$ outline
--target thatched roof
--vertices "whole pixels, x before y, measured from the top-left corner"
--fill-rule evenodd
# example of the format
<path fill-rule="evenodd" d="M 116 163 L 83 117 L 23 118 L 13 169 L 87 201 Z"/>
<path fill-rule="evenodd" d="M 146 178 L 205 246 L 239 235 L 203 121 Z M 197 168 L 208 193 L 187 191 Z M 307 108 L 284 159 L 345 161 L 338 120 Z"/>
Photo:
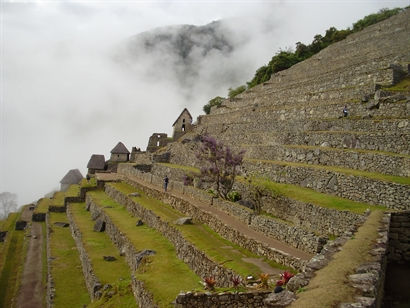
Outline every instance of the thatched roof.
<path fill-rule="evenodd" d="M 62 179 L 60 182 L 62 184 L 79 184 L 83 177 L 81 173 L 78 169 L 71 169 Z"/>
<path fill-rule="evenodd" d="M 130 154 L 130 153 L 123 143 L 121 142 L 119 142 L 111 151 L 112 154 Z"/>
<path fill-rule="evenodd" d="M 184 109 L 175 121 L 172 126 L 174 126 L 186 110 L 186 112 L 187 112 L 192 122 L 193 117 L 192 119 L 192 116 L 187 109 L 188 108 L 184 108 Z"/>
<path fill-rule="evenodd" d="M 104 155 L 98 154 L 93 154 L 90 159 L 87 165 L 87 168 L 92 169 L 97 169 L 101 170 L 105 168 L 105 159 Z"/>

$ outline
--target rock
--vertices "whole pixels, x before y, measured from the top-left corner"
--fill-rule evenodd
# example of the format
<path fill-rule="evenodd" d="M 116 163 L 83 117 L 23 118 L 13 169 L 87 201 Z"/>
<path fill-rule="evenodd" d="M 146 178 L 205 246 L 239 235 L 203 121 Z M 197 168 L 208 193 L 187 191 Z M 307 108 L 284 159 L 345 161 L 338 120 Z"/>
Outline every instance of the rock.
<path fill-rule="evenodd" d="M 117 259 L 113 256 L 103 256 L 103 260 L 109 262 L 116 261 Z"/>
<path fill-rule="evenodd" d="M 64 228 L 69 227 L 69 223 L 63 222 L 55 222 L 54 225 L 60 227 Z"/>
<path fill-rule="evenodd" d="M 130 197 L 140 197 L 141 196 L 140 193 L 136 192 L 134 192 L 127 195 Z"/>
<path fill-rule="evenodd" d="M 367 114 L 362 116 L 362 119 L 371 119 L 373 116 L 369 113 Z"/>
<path fill-rule="evenodd" d="M 140 252 L 136 255 L 137 266 L 143 259 L 144 258 L 151 255 L 155 255 L 156 253 L 156 251 L 152 250 L 144 250 Z"/>
<path fill-rule="evenodd" d="M 252 201 L 248 200 L 240 200 L 237 202 L 241 205 L 246 207 L 250 209 L 254 209 L 254 205 Z"/>
<path fill-rule="evenodd" d="M 283 287 L 279 286 L 276 286 L 274 290 L 274 293 L 279 293 L 283 291 L 284 290 Z"/>
<path fill-rule="evenodd" d="M 136 222 L 136 226 L 142 226 L 143 225 L 143 221 L 140 219 Z"/>
<path fill-rule="evenodd" d="M 6 236 L 8 232 L 9 231 L 1 231 L 0 234 L 0 242 L 4 242 Z"/>
<path fill-rule="evenodd" d="M 279 293 L 273 293 L 269 294 L 267 298 L 264 299 L 264 304 L 265 302 L 266 307 L 274 308 L 278 308 L 285 307 L 289 305 L 295 300 L 296 300 L 296 296 L 294 293 L 287 290 L 285 290 Z"/>
<path fill-rule="evenodd" d="M 328 142 L 324 142 L 319 146 L 324 147 L 329 147 L 329 143 Z"/>
<path fill-rule="evenodd" d="M 288 282 L 286 287 L 287 289 L 288 290 L 294 292 L 296 291 L 300 288 L 305 286 L 308 285 L 309 281 L 309 279 L 302 274 L 300 273 L 291 278 Z"/>
<path fill-rule="evenodd" d="M 335 175 L 333 175 L 329 180 L 327 184 L 326 185 L 327 188 L 332 190 L 336 191 L 338 186 L 337 176 Z"/>
<path fill-rule="evenodd" d="M 24 230 L 26 228 L 27 224 L 27 222 L 25 221 L 19 220 L 21 221 L 17 221 L 15 225 L 15 230 Z"/>
<path fill-rule="evenodd" d="M 104 291 L 106 291 L 112 288 L 112 285 L 108 284 L 105 284 L 102 289 Z"/>
<path fill-rule="evenodd" d="M 33 239 L 37 239 L 37 236 L 35 235 L 33 235 Z"/>
<path fill-rule="evenodd" d="M 370 110 L 379 109 L 380 105 L 380 100 L 371 100 L 371 102 L 370 100 L 366 106 L 366 109 Z"/>
<path fill-rule="evenodd" d="M 105 230 L 105 223 L 102 219 L 98 219 L 95 223 L 94 227 L 94 231 L 99 232 L 104 232 Z"/>
<path fill-rule="evenodd" d="M 178 225 L 181 225 L 192 224 L 192 217 L 183 217 L 178 219 L 174 222 L 174 223 Z"/>
<path fill-rule="evenodd" d="M 398 128 L 402 128 L 407 127 L 408 123 L 408 121 L 406 120 L 402 120 L 404 121 L 400 121 L 397 126 Z"/>

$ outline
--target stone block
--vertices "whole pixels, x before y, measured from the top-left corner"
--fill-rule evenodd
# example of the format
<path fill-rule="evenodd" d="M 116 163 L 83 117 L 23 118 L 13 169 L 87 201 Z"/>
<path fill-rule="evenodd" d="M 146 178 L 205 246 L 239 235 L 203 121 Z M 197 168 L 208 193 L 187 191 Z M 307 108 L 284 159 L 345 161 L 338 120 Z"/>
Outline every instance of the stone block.
<path fill-rule="evenodd" d="M 60 227 L 64 228 L 69 227 L 69 223 L 63 222 L 55 222 L 54 225 Z"/>
<path fill-rule="evenodd" d="M 118 260 L 113 256 L 103 256 L 103 260 L 108 262 L 112 262 Z"/>
<path fill-rule="evenodd" d="M 296 300 L 296 296 L 294 293 L 287 290 L 285 290 L 279 293 L 271 293 L 264 301 L 266 307 L 274 308 L 278 308 L 285 307 L 289 305 L 295 300 Z"/>
<path fill-rule="evenodd" d="M 192 217 L 183 217 L 178 219 L 174 222 L 174 223 L 178 225 L 181 225 L 192 224 Z"/>
<path fill-rule="evenodd" d="M 94 231 L 99 232 L 104 232 L 105 230 L 105 223 L 102 219 L 98 219 L 95 223 L 94 227 Z"/>

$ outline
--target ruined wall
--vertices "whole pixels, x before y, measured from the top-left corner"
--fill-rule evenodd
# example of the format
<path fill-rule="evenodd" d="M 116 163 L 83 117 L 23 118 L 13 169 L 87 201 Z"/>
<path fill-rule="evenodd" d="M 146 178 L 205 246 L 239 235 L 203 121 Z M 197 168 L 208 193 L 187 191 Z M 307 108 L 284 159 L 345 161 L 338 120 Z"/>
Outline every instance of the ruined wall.
<path fill-rule="evenodd" d="M 153 133 L 149 139 L 147 148 L 147 152 L 154 152 L 160 148 L 164 147 L 165 146 L 169 143 L 168 137 L 166 133 Z"/>
<path fill-rule="evenodd" d="M 113 154 L 112 152 L 110 159 L 110 161 L 115 162 L 127 162 L 129 159 L 129 154 Z"/>
<path fill-rule="evenodd" d="M 391 213 L 391 217 L 389 237 L 389 261 L 394 262 L 403 263 L 410 262 L 410 211 L 403 212 L 395 212 Z"/>

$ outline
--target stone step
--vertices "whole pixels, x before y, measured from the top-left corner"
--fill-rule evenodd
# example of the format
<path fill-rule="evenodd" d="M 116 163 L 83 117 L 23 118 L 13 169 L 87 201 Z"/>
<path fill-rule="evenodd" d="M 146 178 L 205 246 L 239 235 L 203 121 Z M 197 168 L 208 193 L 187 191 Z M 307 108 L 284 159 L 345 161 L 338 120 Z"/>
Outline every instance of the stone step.
<path fill-rule="evenodd" d="M 115 247 L 105 232 L 95 232 L 94 224 L 92 215 L 86 210 L 84 203 L 73 203 L 68 205 L 67 212 L 68 222 L 79 253 L 86 285 L 92 301 L 100 301 L 103 305 L 106 301 L 114 300 L 121 306 L 137 307 L 136 300 L 129 288 L 131 284 L 131 274 L 128 266 Z M 107 296 L 108 292 L 111 295 Z"/>
<path fill-rule="evenodd" d="M 409 209 L 408 197 L 410 194 L 410 186 L 408 183 L 408 178 L 400 177 L 395 177 L 342 168 L 295 163 L 263 160 L 246 160 L 243 165 L 248 175 L 253 175 L 259 177 L 265 177 L 275 182 L 299 185 L 303 187 L 307 187 L 317 191 L 360 202 L 364 202 L 373 205 L 382 205 L 392 209 L 405 210 Z"/>
<path fill-rule="evenodd" d="M 101 221 L 105 222 L 105 232 L 117 248 L 124 256 L 132 273 L 136 273 L 133 279 L 133 290 L 140 307 L 167 307 L 175 299 L 179 292 L 195 289 L 199 286 L 200 278 L 181 260 L 177 257 L 175 248 L 172 243 L 162 236 L 159 232 L 145 224 L 139 226 L 136 224 L 138 219 L 131 217 L 124 207 L 113 200 L 102 191 L 87 192 L 86 205 L 93 217 L 98 217 Z"/>

